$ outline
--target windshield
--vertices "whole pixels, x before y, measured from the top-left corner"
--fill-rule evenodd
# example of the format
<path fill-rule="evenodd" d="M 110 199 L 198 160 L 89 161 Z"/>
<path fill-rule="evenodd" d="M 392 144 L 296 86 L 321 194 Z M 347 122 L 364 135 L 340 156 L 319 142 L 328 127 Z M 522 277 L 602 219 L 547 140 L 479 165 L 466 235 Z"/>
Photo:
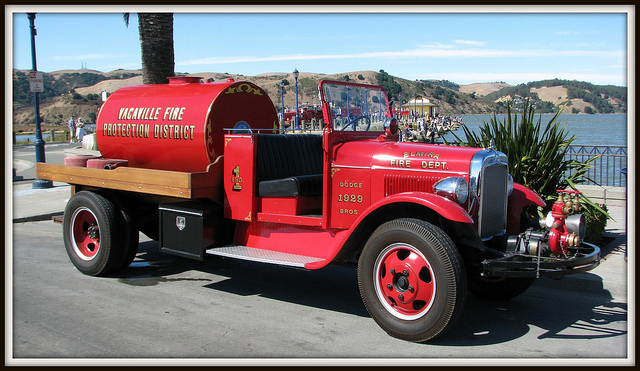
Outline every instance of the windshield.
<path fill-rule="evenodd" d="M 386 119 L 390 116 L 387 97 L 383 88 L 379 86 L 352 83 L 335 81 L 322 81 L 319 83 L 322 103 L 330 107 L 330 122 L 333 126 L 333 131 L 384 131 L 383 125 Z"/>

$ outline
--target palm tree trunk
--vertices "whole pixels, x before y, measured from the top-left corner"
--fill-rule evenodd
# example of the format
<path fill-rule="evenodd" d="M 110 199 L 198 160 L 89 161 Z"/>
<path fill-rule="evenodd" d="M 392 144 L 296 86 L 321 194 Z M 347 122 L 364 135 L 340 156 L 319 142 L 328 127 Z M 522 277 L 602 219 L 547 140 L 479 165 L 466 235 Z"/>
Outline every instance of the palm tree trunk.
<path fill-rule="evenodd" d="M 174 69 L 175 65 L 174 58 L 173 33 L 173 13 L 138 13 L 140 42 L 141 44 L 142 66 L 143 84 L 164 84 L 168 83 L 167 77 L 171 77 L 175 75 Z"/>

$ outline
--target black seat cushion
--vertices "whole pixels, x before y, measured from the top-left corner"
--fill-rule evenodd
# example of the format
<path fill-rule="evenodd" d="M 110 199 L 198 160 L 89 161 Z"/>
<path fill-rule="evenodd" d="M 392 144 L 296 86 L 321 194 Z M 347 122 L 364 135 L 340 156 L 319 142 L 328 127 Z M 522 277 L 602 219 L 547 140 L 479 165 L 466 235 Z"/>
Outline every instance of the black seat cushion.
<path fill-rule="evenodd" d="M 294 197 L 301 196 L 310 197 L 322 195 L 322 174 L 317 175 L 306 175 L 259 182 L 259 195 L 262 197 Z"/>

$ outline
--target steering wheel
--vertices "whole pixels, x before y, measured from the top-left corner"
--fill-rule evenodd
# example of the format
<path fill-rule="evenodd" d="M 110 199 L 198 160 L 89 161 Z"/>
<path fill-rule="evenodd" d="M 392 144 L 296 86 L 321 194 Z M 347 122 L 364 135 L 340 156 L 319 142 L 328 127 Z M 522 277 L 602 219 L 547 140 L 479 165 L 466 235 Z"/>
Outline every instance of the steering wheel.
<path fill-rule="evenodd" d="M 361 120 L 365 121 L 366 125 L 366 129 L 363 131 L 368 131 L 370 127 L 371 123 L 371 121 L 369 117 L 365 116 L 361 116 L 356 118 L 355 118 L 342 127 L 341 131 L 344 131 L 349 127 L 353 125 L 353 131 L 356 131 L 356 127 L 358 126 L 357 122 Z"/>

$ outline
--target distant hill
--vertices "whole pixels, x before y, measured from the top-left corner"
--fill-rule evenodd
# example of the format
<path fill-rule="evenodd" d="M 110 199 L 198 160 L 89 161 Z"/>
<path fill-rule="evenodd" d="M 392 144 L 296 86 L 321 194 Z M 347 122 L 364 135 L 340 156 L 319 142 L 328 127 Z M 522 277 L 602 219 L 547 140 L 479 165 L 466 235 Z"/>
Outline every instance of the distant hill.
<path fill-rule="evenodd" d="M 492 83 L 476 83 L 465 85 L 460 87 L 460 91 L 469 94 L 473 94 L 474 92 L 479 95 L 484 96 L 507 87 L 510 87 L 511 85 L 501 82 L 496 82 Z"/>
<path fill-rule="evenodd" d="M 516 108 L 528 98 L 536 104 L 536 113 L 554 112 L 562 105 L 567 105 L 563 113 L 616 113 L 627 112 L 627 89 L 623 87 L 594 85 L 575 81 L 557 80 L 547 80 L 513 86 L 500 82 L 459 85 L 446 80 L 409 80 L 389 75 L 384 70 L 378 71 L 359 71 L 327 75 L 307 72 L 301 72 L 298 79 L 299 103 L 318 104 L 317 87 L 321 79 L 344 80 L 381 85 L 386 89 L 391 100 L 397 101 L 399 97 L 404 101 L 416 95 L 424 95 L 439 105 L 439 113 L 448 115 L 503 113 L 508 100 Z M 44 74 L 45 92 L 40 93 L 40 110 L 44 126 L 65 125 L 70 115 L 83 117 L 84 121 L 92 123 L 102 102 L 100 94 L 105 91 L 109 94 L 123 87 L 142 84 L 141 70 L 117 70 L 106 73 L 83 69 L 58 71 Z M 282 107 L 280 81 L 284 82 L 284 106 L 295 107 L 295 79 L 291 73 L 274 72 L 251 76 L 211 72 L 187 74 L 215 81 L 225 81 L 229 78 L 239 81 L 248 81 L 256 84 L 266 91 L 279 111 Z M 33 130 L 34 121 L 33 96 L 29 91 L 27 70 L 13 70 L 13 123 L 15 132 Z"/>
<path fill-rule="evenodd" d="M 561 106 L 565 105 L 564 113 L 627 113 L 627 88 L 609 85 L 595 85 L 591 83 L 556 79 L 533 82 L 507 87 L 491 93 L 485 97 L 497 102 L 529 100 L 539 102 L 543 111 L 554 110 Z"/>

